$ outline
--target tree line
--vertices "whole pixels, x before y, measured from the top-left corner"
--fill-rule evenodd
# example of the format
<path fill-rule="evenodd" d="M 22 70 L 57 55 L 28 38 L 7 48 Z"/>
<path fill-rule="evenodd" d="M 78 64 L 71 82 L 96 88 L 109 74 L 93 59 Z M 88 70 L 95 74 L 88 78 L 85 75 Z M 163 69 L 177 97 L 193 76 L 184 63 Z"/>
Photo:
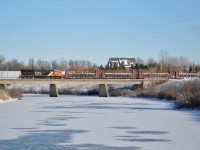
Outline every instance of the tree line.
<path fill-rule="evenodd" d="M 91 61 L 87 60 L 69 60 L 61 59 L 53 60 L 49 61 L 40 59 L 36 60 L 34 58 L 30 58 L 28 61 L 28 63 L 24 63 L 23 61 L 19 61 L 16 59 L 12 59 L 7 61 L 5 57 L 1 55 L 0 56 L 0 71 L 19 71 L 23 68 L 30 67 L 34 69 L 40 69 L 38 70 L 48 69 L 59 70 L 63 70 L 75 68 L 96 68 L 98 67 L 96 63 L 92 63 Z"/>
<path fill-rule="evenodd" d="M 177 71 L 195 73 L 200 72 L 200 63 L 198 63 L 191 61 L 186 57 L 181 56 L 177 57 L 171 56 L 170 55 L 167 51 L 160 51 L 159 55 L 157 60 L 153 58 L 148 58 L 145 62 L 142 58 L 138 57 L 136 58 L 136 62 L 135 66 L 132 66 L 131 69 L 141 69 L 146 71 L 147 72 L 162 72 Z M 108 68 L 108 66 L 103 67 L 101 64 L 100 68 L 105 69 L 122 70 L 127 69 L 122 66 L 113 66 L 112 68 Z"/>
<path fill-rule="evenodd" d="M 89 69 L 99 69 L 103 70 L 107 69 L 118 70 L 124 70 L 128 69 L 122 65 L 109 68 L 107 64 L 98 66 L 96 63 L 93 63 L 88 60 L 71 60 L 61 59 L 53 60 L 49 61 L 40 59 L 35 60 L 34 58 L 30 58 L 27 63 L 22 62 L 24 61 L 19 61 L 16 59 L 12 59 L 7 61 L 5 57 L 1 55 L 0 56 L 0 71 L 7 71 L 5 70 L 12 71 L 18 71 L 27 66 L 28 66 L 35 69 L 44 69 L 63 70 L 70 69 L 74 70 Z M 148 58 L 145 62 L 142 58 L 138 57 L 136 59 L 136 64 L 130 68 L 129 69 L 142 69 L 147 71 L 148 72 L 167 72 L 171 71 L 178 70 L 182 72 L 194 72 L 192 73 L 200 72 L 200 64 L 191 61 L 186 57 L 181 57 L 183 56 L 178 57 L 170 56 L 168 52 L 166 51 L 160 51 L 159 55 L 157 60 L 153 58 Z"/>
<path fill-rule="evenodd" d="M 186 57 L 181 56 L 177 57 L 172 56 L 166 51 L 160 51 L 160 52 L 158 56 L 158 61 L 154 60 L 153 58 L 149 58 L 147 61 L 147 68 L 151 70 L 151 69 L 155 68 L 157 72 L 165 72 L 174 71 L 178 70 L 182 72 L 186 72 L 195 73 L 200 71 L 200 64 L 198 64 L 193 61 L 191 61 Z"/>

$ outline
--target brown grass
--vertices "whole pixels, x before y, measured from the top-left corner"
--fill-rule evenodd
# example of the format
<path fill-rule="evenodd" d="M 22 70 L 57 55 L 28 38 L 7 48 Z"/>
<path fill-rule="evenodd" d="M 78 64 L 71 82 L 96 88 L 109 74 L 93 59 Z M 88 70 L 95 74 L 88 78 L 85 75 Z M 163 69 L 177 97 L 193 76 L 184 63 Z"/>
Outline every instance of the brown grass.
<path fill-rule="evenodd" d="M 8 91 L 9 96 L 13 98 L 17 98 L 19 100 L 23 99 L 22 98 L 22 94 L 23 92 L 21 88 L 13 88 L 9 90 Z"/>
<path fill-rule="evenodd" d="M 128 89 L 121 89 L 117 90 L 114 90 L 109 92 L 109 96 L 117 97 L 118 96 L 132 96 L 133 95 L 133 91 Z"/>
<path fill-rule="evenodd" d="M 1 90 L 0 90 L 0 100 L 6 100 L 6 98 L 5 91 Z"/>

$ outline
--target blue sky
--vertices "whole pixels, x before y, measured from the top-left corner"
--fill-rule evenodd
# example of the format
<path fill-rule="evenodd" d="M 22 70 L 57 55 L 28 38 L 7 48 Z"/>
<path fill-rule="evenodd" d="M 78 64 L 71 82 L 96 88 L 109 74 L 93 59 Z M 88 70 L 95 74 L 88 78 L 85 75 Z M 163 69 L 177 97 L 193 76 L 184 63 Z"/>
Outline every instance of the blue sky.
<path fill-rule="evenodd" d="M 61 58 L 70 59 L 89 60 L 98 64 L 106 64 L 109 57 L 139 57 L 145 60 L 151 57 L 157 59 L 160 51 L 165 50 L 172 56 L 178 57 L 183 56 L 188 57 L 191 61 L 200 62 L 200 1 L 198 0 L 0 0 L 0 55 L 6 56 L 6 60 L 14 58 L 27 62 L 29 58 L 49 60 L 57 59 Z"/>

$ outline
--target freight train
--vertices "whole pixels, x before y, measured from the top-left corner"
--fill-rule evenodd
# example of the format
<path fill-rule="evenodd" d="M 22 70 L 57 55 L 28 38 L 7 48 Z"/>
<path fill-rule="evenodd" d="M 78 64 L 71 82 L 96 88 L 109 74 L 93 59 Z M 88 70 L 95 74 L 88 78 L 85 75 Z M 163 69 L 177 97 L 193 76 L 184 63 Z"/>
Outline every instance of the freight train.
<path fill-rule="evenodd" d="M 23 79 L 35 79 L 33 78 L 40 79 L 62 79 L 60 78 L 67 79 L 134 79 L 153 78 L 167 78 L 172 79 L 191 78 L 200 78 L 200 73 L 179 73 L 178 71 L 174 72 L 166 73 L 151 73 L 145 72 L 142 70 L 130 70 L 132 71 L 124 70 L 80 70 L 82 71 L 72 70 L 61 71 L 55 70 L 38 70 L 27 68 L 23 69 L 21 69 L 21 73 L 20 78 Z"/>
<path fill-rule="evenodd" d="M 54 70 L 44 70 L 26 69 L 21 69 L 21 74 L 20 78 L 23 79 L 32 79 L 36 78 L 37 79 L 62 79 L 60 78 L 67 79 L 140 79 L 150 77 L 161 77 L 170 78 L 170 74 L 168 73 L 143 73 L 142 70 L 133 70 L 131 71 L 125 70 L 84 70 L 80 71 L 70 70 L 63 71 L 65 72 Z"/>

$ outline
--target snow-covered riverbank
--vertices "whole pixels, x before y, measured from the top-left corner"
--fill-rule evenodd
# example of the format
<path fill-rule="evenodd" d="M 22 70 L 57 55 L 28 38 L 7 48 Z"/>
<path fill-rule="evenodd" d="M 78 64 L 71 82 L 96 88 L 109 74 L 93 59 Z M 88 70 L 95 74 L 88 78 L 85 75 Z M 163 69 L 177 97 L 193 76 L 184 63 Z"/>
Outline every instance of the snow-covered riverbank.
<path fill-rule="evenodd" d="M 69 149 L 74 150 L 85 149 L 89 150 L 94 149 L 104 149 L 137 150 L 149 149 L 156 150 L 189 150 L 198 150 L 200 145 L 198 139 L 200 135 L 200 112 L 195 110 L 191 111 L 178 110 L 174 110 L 173 102 L 161 101 L 154 99 L 150 100 L 144 99 L 115 97 L 106 98 L 82 96 L 62 96 L 55 98 L 51 98 L 47 95 L 32 95 L 24 95 L 24 100 L 6 103 L 0 103 L 0 149 L 8 150 L 15 149 L 56 149 L 60 150 Z"/>

